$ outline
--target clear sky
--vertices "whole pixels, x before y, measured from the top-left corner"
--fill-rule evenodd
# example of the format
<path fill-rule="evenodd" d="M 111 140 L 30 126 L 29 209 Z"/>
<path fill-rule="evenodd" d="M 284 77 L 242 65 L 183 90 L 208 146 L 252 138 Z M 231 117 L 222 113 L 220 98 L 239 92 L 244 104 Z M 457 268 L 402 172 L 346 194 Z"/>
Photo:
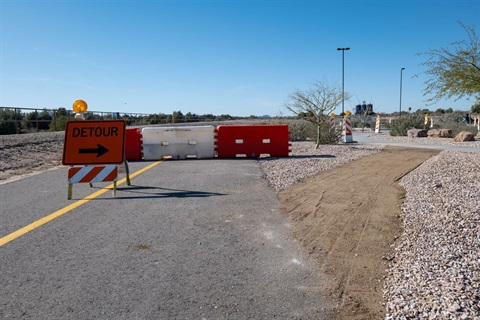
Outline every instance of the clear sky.
<path fill-rule="evenodd" d="M 239 116 L 289 114 L 282 106 L 289 94 L 296 89 L 308 89 L 315 80 L 342 84 L 342 53 L 337 47 L 351 47 L 345 54 L 345 89 L 354 97 L 345 103 L 345 111 L 364 101 L 374 104 L 374 112 L 393 112 L 399 109 L 400 71 L 403 66 L 402 110 L 419 108 L 469 110 L 475 100 L 444 101 L 427 106 L 423 92 L 425 77 L 421 74 L 425 69 L 419 64 L 427 58 L 416 54 L 430 49 L 445 47 L 457 40 L 468 39 L 458 20 L 480 32 L 480 0 L 337 0 L 297 1 L 265 0 L 261 1 L 219 0 L 203 1 L 115 0 L 0 0 L 0 106 L 43 108 L 71 107 L 75 100 L 82 99 L 88 103 L 90 110 L 147 113 L 169 113 L 176 111 L 198 113 L 227 114 Z"/>

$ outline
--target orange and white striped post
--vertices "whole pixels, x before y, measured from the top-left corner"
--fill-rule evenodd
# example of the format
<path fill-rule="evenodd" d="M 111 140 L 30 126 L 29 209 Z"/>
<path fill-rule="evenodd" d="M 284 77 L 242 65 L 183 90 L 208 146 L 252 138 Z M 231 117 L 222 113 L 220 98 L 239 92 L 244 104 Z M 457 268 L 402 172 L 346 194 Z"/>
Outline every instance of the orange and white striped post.
<path fill-rule="evenodd" d="M 343 136 L 343 140 L 345 143 L 349 143 L 353 142 L 352 129 L 351 127 L 350 112 L 348 111 L 345 112 L 343 127 L 342 136 Z"/>
<path fill-rule="evenodd" d="M 331 113 L 330 116 L 330 131 L 335 131 L 335 120 L 334 115 L 335 117 L 334 113 Z"/>
<path fill-rule="evenodd" d="M 380 114 L 377 115 L 377 116 L 375 128 L 375 133 L 380 133 Z"/>
<path fill-rule="evenodd" d="M 114 165 L 110 165 L 106 166 L 95 166 L 73 167 L 69 168 L 68 173 L 68 200 L 72 199 L 73 183 L 90 183 L 91 187 L 93 182 L 103 182 L 112 181 L 114 182 L 113 191 L 113 196 L 116 197 L 116 189 L 118 177 L 118 166 Z"/>
<path fill-rule="evenodd" d="M 428 119 L 429 121 L 428 116 L 428 114 L 425 114 L 425 116 L 424 125 L 427 126 L 428 124 Z"/>

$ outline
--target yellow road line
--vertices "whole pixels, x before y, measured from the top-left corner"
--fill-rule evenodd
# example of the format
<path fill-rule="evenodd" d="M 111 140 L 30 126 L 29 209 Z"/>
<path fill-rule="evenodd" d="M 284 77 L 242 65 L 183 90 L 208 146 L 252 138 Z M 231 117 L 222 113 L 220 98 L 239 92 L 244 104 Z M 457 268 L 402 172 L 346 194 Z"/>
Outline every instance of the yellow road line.
<path fill-rule="evenodd" d="M 80 200 L 42 218 L 20 229 L 1 238 L 0 239 L 0 247 L 33 230 L 47 223 L 80 206 L 84 204 L 113 189 L 113 184 L 112 184 Z M 130 175 L 130 178 L 133 178 L 150 169 L 164 161 L 165 160 L 160 160 Z M 127 178 L 124 178 L 117 182 L 117 186 L 125 182 Z"/>

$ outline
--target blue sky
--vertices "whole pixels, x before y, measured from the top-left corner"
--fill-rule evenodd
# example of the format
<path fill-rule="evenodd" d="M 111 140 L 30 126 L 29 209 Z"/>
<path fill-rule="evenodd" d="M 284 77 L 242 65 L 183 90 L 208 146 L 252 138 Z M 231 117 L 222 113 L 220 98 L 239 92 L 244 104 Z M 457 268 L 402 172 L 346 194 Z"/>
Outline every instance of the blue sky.
<path fill-rule="evenodd" d="M 236 115 L 240 116 L 289 114 L 282 106 L 289 94 L 296 89 L 308 89 L 315 80 L 342 84 L 342 55 L 337 47 L 351 47 L 345 54 L 345 89 L 354 97 L 345 103 L 345 109 L 350 110 L 363 101 L 373 104 L 375 112 L 393 112 L 399 109 L 400 68 L 404 67 L 403 76 L 402 110 L 419 108 L 469 110 L 475 100 L 448 100 L 427 106 L 423 92 L 425 77 L 421 74 L 425 69 L 419 64 L 427 58 L 416 54 L 434 48 L 446 47 L 451 43 L 468 37 L 457 21 L 469 26 L 474 25 L 480 34 L 480 0 L 420 0 L 252 1 L 216 0 L 208 1 L 78 0 L 46 1 L 0 0 L 0 106 L 43 108 L 71 107 L 74 100 L 83 99 L 89 104 L 89 110 L 147 113 L 170 113 L 174 111 Z"/>

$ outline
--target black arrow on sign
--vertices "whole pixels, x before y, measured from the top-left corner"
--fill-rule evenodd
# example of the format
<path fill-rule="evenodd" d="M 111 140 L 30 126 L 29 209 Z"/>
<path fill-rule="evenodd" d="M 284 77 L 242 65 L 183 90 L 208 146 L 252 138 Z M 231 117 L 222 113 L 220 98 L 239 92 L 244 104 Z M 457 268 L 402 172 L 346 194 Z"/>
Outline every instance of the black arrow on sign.
<path fill-rule="evenodd" d="M 96 157 L 98 158 L 110 150 L 108 149 L 103 146 L 99 144 L 97 144 L 98 148 L 80 148 L 79 150 L 79 154 L 94 154 L 98 155 Z"/>

